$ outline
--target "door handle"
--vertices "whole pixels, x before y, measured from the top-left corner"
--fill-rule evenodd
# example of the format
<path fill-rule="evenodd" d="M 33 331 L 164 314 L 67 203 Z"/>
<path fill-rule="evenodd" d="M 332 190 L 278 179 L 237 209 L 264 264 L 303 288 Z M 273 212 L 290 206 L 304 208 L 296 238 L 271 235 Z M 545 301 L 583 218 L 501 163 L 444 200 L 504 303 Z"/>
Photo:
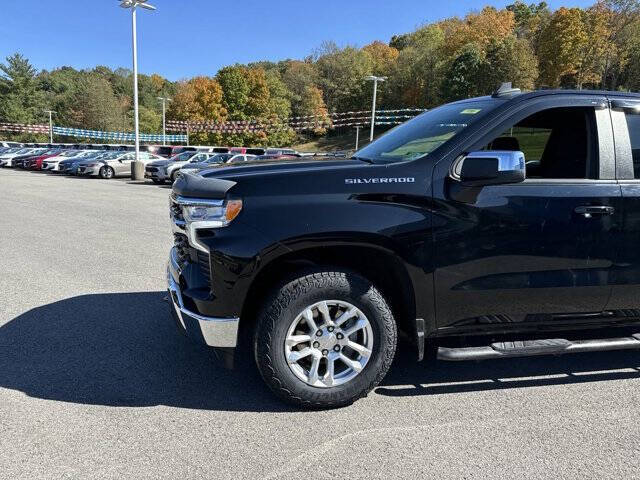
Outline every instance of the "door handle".
<path fill-rule="evenodd" d="M 611 206 L 580 206 L 575 208 L 575 213 L 576 213 L 586 218 L 591 218 L 594 216 L 606 216 L 613 215 L 615 212 L 615 208 Z"/>

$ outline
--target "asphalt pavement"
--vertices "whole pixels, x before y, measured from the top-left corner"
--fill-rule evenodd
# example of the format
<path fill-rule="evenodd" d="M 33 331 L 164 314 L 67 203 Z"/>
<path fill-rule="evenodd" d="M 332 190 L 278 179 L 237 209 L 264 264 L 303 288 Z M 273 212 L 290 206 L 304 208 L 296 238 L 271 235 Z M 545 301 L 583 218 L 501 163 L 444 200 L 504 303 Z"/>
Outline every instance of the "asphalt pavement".
<path fill-rule="evenodd" d="M 640 411 L 640 353 L 625 352 L 477 362 L 416 364 L 410 355 L 401 353 L 381 387 L 349 408 L 311 413 L 290 408 L 273 397 L 253 370 L 226 371 L 208 350 L 192 343 L 175 329 L 165 302 L 165 265 L 172 239 L 168 219 L 168 188 L 119 180 L 80 179 L 0 168 L 0 479 L 129 478 L 387 479 L 392 478 L 639 478 L 640 424 L 635 417 Z"/>

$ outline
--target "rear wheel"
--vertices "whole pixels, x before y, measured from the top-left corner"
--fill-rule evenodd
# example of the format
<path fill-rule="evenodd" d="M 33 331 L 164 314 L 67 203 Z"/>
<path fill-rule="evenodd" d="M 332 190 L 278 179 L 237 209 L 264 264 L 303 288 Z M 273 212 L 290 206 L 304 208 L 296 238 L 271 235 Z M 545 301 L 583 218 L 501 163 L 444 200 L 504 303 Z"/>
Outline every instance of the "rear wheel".
<path fill-rule="evenodd" d="M 114 171 L 111 167 L 107 166 L 103 166 L 99 171 L 99 177 L 103 179 L 110 179 L 114 177 Z"/>
<path fill-rule="evenodd" d="M 368 394 L 386 375 L 395 354 L 397 335 L 396 325 L 390 308 L 381 294 L 368 280 L 354 273 L 337 271 L 322 271 L 297 278 L 280 287 L 268 301 L 260 317 L 254 340 L 256 363 L 263 378 L 276 395 L 289 402 L 302 406 L 320 408 L 345 406 Z"/>

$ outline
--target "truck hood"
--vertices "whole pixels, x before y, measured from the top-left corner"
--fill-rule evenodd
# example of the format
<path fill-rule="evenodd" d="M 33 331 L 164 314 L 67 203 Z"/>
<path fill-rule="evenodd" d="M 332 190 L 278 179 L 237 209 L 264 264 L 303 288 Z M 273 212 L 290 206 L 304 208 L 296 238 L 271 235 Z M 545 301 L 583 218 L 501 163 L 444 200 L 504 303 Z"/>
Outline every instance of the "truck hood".
<path fill-rule="evenodd" d="M 302 173 L 306 171 L 310 173 L 321 170 L 329 170 L 362 166 L 366 164 L 359 160 L 327 158 L 321 159 L 315 157 L 307 159 L 292 159 L 291 161 L 273 160 L 257 161 L 238 164 L 229 164 L 212 167 L 211 166 L 198 172 L 202 177 L 209 178 L 238 179 L 249 176 L 263 176 L 296 172 Z"/>
<path fill-rule="evenodd" d="M 307 160 L 297 159 L 290 161 L 262 161 L 233 165 L 225 165 L 213 168 L 209 165 L 207 169 L 198 171 L 182 170 L 182 174 L 174 184 L 173 188 L 174 194 L 189 197 L 196 197 L 212 199 L 224 199 L 227 193 L 235 185 L 246 181 L 253 180 L 263 184 L 262 180 L 287 178 L 289 174 L 302 174 L 306 177 L 322 172 L 332 172 L 351 169 L 370 165 L 359 160 L 353 160 L 343 159 L 337 160 L 333 158 L 323 160 L 316 158 Z"/>

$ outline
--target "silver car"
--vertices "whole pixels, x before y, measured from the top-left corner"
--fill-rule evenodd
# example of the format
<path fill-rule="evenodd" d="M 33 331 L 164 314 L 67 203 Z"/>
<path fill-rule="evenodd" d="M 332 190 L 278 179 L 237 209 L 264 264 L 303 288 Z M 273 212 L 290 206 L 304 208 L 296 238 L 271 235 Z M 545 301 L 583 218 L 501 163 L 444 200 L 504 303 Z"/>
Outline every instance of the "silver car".
<path fill-rule="evenodd" d="M 104 179 L 109 179 L 118 176 L 131 176 L 131 164 L 135 159 L 135 152 L 118 151 L 114 152 L 110 152 L 98 158 L 92 159 L 78 163 L 78 176 L 97 176 Z M 146 165 L 150 162 L 162 159 L 164 157 L 146 152 L 139 152 L 139 160 Z"/>
<path fill-rule="evenodd" d="M 174 182 L 181 167 L 192 162 L 202 162 L 215 155 L 215 153 L 192 151 L 185 151 L 170 158 L 152 162 L 146 165 L 145 172 L 145 178 L 149 178 L 155 183 L 163 183 L 166 181 Z"/>

